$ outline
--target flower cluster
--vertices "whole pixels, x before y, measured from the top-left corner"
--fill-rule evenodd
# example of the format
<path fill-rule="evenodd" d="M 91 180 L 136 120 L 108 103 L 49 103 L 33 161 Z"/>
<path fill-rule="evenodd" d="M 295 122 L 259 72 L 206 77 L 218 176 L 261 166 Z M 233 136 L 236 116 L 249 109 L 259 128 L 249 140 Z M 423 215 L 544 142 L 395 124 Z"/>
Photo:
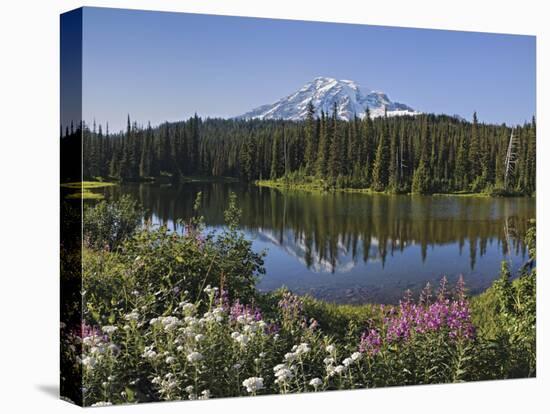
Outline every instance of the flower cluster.
<path fill-rule="evenodd" d="M 163 315 L 155 314 L 156 307 L 138 306 L 121 314 L 119 321 L 99 328 L 85 325 L 81 328 L 84 353 L 79 361 L 85 376 L 87 399 L 90 403 L 105 404 L 123 401 L 130 402 L 138 393 L 131 393 L 131 389 L 138 389 L 140 396 L 150 392 L 150 399 L 174 400 L 181 399 L 197 400 L 239 394 L 257 395 L 258 391 L 288 393 L 376 386 L 379 380 L 372 364 L 380 363 L 387 364 L 389 360 L 372 359 L 388 344 L 407 344 L 416 338 L 435 333 L 448 344 L 475 337 L 462 282 L 457 285 L 454 299 L 448 299 L 445 280 L 436 296 L 426 288 L 417 304 L 413 302 L 409 294 L 396 306 L 382 306 L 371 326 L 361 336 L 358 350 L 352 350 L 337 337 L 325 336 L 314 319 L 306 318 L 303 300 L 286 291 L 278 304 L 273 320 L 266 321 L 258 307 L 235 300 L 232 304 L 222 290 L 207 285 L 202 291 L 210 300 L 192 302 L 188 300 L 188 293 L 184 292 Z M 126 375 L 126 359 L 136 356 L 140 367 L 147 374 L 140 374 L 120 386 L 116 383 Z M 402 375 L 402 369 L 391 375 Z M 125 352 L 124 357 L 119 358 L 121 352 Z"/>
<path fill-rule="evenodd" d="M 415 335 L 421 335 L 433 332 L 444 332 L 453 340 L 463 339 L 470 340 L 475 337 L 475 329 L 472 323 L 469 309 L 469 305 L 464 293 L 464 283 L 461 276 L 457 284 L 454 299 L 448 299 L 447 282 L 444 277 L 435 301 L 431 304 L 431 291 L 428 285 L 423 291 L 418 304 L 412 301 L 409 292 L 397 307 L 391 307 L 385 309 L 386 314 L 381 329 L 370 329 L 362 334 L 359 350 L 365 352 L 371 355 L 375 355 L 379 352 L 384 340 L 388 343 L 400 342 L 407 343 Z M 385 336 L 381 333 L 385 332 Z"/>
<path fill-rule="evenodd" d="M 295 320 L 299 319 L 302 315 L 303 311 L 303 303 L 301 299 L 297 296 L 288 291 L 286 291 L 278 302 L 278 306 L 282 313 L 284 318 L 291 320 Z"/>
<path fill-rule="evenodd" d="M 258 391 L 264 388 L 264 384 L 263 379 L 262 377 L 252 377 L 245 379 L 242 383 L 243 387 L 245 387 L 248 393 L 254 394 Z"/>
<path fill-rule="evenodd" d="M 231 321 L 242 321 L 243 319 L 250 320 L 260 321 L 262 319 L 262 315 L 260 309 L 251 305 L 241 304 L 238 299 L 230 306 L 230 310 L 229 312 Z"/>

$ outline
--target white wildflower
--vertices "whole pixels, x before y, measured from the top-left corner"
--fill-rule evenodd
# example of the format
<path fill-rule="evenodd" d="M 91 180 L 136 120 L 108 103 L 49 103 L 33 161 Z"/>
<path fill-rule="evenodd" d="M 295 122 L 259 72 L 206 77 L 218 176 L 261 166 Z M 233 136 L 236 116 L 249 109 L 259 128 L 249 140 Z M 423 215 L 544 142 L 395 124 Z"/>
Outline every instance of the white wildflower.
<path fill-rule="evenodd" d="M 354 361 L 357 361 L 361 359 L 362 358 L 362 354 L 359 352 L 355 352 L 351 355 L 351 359 Z"/>
<path fill-rule="evenodd" d="M 340 365 L 339 365 L 334 368 L 334 372 L 337 374 L 342 374 L 344 372 L 345 368 L 344 366 Z"/>
<path fill-rule="evenodd" d="M 96 365 L 97 361 L 96 358 L 89 356 L 87 356 L 82 359 L 82 364 L 86 367 L 91 369 L 92 368 Z"/>
<path fill-rule="evenodd" d="M 347 367 L 351 365 L 354 361 L 350 358 L 345 358 L 342 363 L 345 367 Z"/>
<path fill-rule="evenodd" d="M 219 288 L 217 287 L 211 287 L 209 284 L 205 289 L 204 287 L 204 292 L 208 295 L 212 295 L 217 293 L 219 290 Z"/>
<path fill-rule="evenodd" d="M 274 373 L 275 372 L 276 372 L 287 367 L 286 366 L 285 364 L 279 364 L 277 365 L 273 368 Z"/>
<path fill-rule="evenodd" d="M 336 348 L 334 345 L 330 344 L 331 345 L 326 346 L 325 351 L 326 349 L 326 352 L 331 354 L 335 352 Z"/>
<path fill-rule="evenodd" d="M 165 363 L 171 365 L 169 364 L 174 364 L 176 362 L 176 358 L 172 356 L 169 356 L 165 359 Z"/>
<path fill-rule="evenodd" d="M 282 384 L 280 383 L 285 383 L 289 380 L 293 378 L 293 374 L 291 370 L 285 367 L 281 369 L 280 369 L 275 372 L 275 376 L 276 378 L 275 383 Z"/>
<path fill-rule="evenodd" d="M 166 332 L 167 331 L 171 331 L 178 327 L 181 323 L 177 317 L 173 316 L 168 316 L 161 319 L 161 322 Z"/>
<path fill-rule="evenodd" d="M 153 359 L 157 357 L 157 353 L 151 348 L 153 347 L 146 347 L 143 352 L 142 357 L 148 359 Z"/>
<path fill-rule="evenodd" d="M 199 322 L 198 321 L 195 317 L 191 316 L 186 316 L 184 319 L 185 323 L 190 327 L 192 327 L 197 326 Z"/>
<path fill-rule="evenodd" d="M 313 386 L 316 389 L 320 386 L 322 385 L 322 380 L 319 378 L 313 378 L 309 383 L 309 385 Z"/>
<path fill-rule="evenodd" d="M 119 329 L 115 326 L 114 326 L 108 325 L 110 326 L 106 326 L 102 327 L 102 331 L 109 335 L 110 335 L 115 332 L 115 331 Z"/>
<path fill-rule="evenodd" d="M 287 361 L 292 362 L 296 359 L 297 355 L 296 353 L 290 352 L 291 353 L 287 353 L 284 355 L 284 359 Z"/>
<path fill-rule="evenodd" d="M 238 332 L 233 332 L 231 335 L 233 339 L 243 347 L 245 347 L 248 343 L 250 339 L 250 338 L 248 335 L 242 334 Z"/>
<path fill-rule="evenodd" d="M 194 389 L 193 385 L 190 385 L 186 387 L 185 390 L 186 393 L 190 394 L 192 393 Z"/>
<path fill-rule="evenodd" d="M 248 393 L 255 393 L 255 392 L 264 388 L 263 382 L 263 378 L 261 377 L 250 377 L 243 381 L 242 384 L 246 389 Z"/>
<path fill-rule="evenodd" d="M 197 334 L 194 339 L 195 339 L 195 341 L 199 342 L 203 340 L 204 340 L 205 336 L 206 335 L 201 334 Z"/>
<path fill-rule="evenodd" d="M 83 344 L 87 346 L 96 346 L 102 343 L 100 336 L 92 335 L 91 336 L 85 337 L 83 340 Z"/>
<path fill-rule="evenodd" d="M 323 361 L 325 365 L 330 365 L 334 364 L 335 360 L 333 357 L 328 357 L 323 360 Z"/>
<path fill-rule="evenodd" d="M 198 352 L 194 351 L 187 355 L 187 360 L 191 363 L 195 363 L 200 361 L 204 358 L 203 355 Z"/>
<path fill-rule="evenodd" d="M 302 343 L 296 347 L 294 351 L 298 356 L 309 352 L 310 350 L 310 348 L 308 344 L 306 343 Z"/>
<path fill-rule="evenodd" d="M 195 313 L 196 309 L 194 304 L 186 302 L 181 302 L 183 303 L 180 303 L 181 310 L 183 313 L 184 314 L 189 316 Z"/>
<path fill-rule="evenodd" d="M 125 320 L 132 321 L 137 321 L 139 318 L 139 314 L 135 308 L 133 311 L 128 314 L 127 313 L 124 317 Z"/>
<path fill-rule="evenodd" d="M 209 399 L 211 394 L 210 391 L 211 390 L 205 389 L 207 390 L 203 390 L 200 397 L 197 399 L 201 400 L 204 400 Z"/>

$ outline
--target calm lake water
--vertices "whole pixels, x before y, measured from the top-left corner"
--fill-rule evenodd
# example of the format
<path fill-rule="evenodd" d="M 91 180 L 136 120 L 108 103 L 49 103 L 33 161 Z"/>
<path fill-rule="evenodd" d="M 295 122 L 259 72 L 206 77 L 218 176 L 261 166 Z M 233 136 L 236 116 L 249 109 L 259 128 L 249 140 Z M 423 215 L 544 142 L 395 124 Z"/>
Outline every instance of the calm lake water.
<path fill-rule="evenodd" d="M 491 198 L 432 196 L 376 195 L 345 193 L 320 194 L 294 191 L 287 192 L 236 183 L 192 183 L 178 186 L 163 186 L 152 184 L 127 184 L 103 189 L 109 199 L 128 193 L 138 199 L 148 211 L 154 223 L 166 223 L 172 230 L 177 220 L 191 217 L 194 200 L 200 190 L 203 194 L 203 215 L 210 230 L 218 230 L 224 226 L 223 211 L 227 207 L 229 191 L 236 192 L 242 213 L 241 229 L 252 242 L 254 250 L 267 250 L 265 261 L 266 272 L 257 288 L 266 291 L 284 286 L 299 294 L 308 294 L 321 299 L 341 303 L 396 303 L 407 288 L 417 292 L 428 282 L 437 285 L 444 274 L 453 283 L 462 273 L 471 294 L 480 293 L 498 276 L 501 260 L 507 260 L 515 273 L 528 257 L 523 240 L 530 219 L 535 217 L 535 198 Z"/>

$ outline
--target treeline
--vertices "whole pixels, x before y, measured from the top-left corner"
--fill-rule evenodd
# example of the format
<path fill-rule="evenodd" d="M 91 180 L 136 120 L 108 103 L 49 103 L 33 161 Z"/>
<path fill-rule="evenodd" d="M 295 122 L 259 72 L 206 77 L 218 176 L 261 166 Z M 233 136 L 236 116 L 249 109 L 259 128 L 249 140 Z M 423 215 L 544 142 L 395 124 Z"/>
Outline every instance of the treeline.
<path fill-rule="evenodd" d="M 515 127 L 479 123 L 474 112 L 473 123 L 442 115 L 429 115 L 354 119 L 350 121 L 339 121 L 335 107 L 332 113 L 314 117 L 314 108 L 310 104 L 307 119 L 301 122 L 277 120 L 245 120 L 201 119 L 197 115 L 185 121 L 142 127 L 128 120 L 126 131 L 114 134 L 104 133 L 101 125 L 83 125 L 84 178 L 105 177 L 127 181 L 135 181 L 165 175 L 176 181 L 187 175 L 239 177 L 243 181 L 284 179 L 290 183 L 316 181 L 327 187 L 352 188 L 370 188 L 377 191 L 426 193 L 464 191 L 510 192 L 533 195 L 536 188 L 536 121 Z"/>

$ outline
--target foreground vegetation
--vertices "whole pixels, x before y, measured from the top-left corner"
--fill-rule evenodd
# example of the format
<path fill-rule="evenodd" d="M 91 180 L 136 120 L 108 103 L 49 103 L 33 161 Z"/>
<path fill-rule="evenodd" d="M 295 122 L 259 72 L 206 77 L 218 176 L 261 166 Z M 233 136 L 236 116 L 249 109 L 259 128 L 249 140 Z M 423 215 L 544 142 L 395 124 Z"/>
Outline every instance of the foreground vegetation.
<path fill-rule="evenodd" d="M 525 266 L 520 277 L 512 282 L 505 264 L 501 276 L 488 291 L 470 300 L 462 281 L 451 289 L 444 278 L 437 290 L 427 286 L 418 299 L 407 293 L 398 305 L 337 306 L 307 297 L 298 297 L 285 290 L 262 295 L 254 287 L 263 270 L 263 255 L 252 251 L 251 245 L 236 228 L 240 213 L 234 195 L 225 214 L 228 229 L 218 234 L 206 234 L 199 214 L 201 203 L 200 196 L 195 204 L 197 217 L 185 223 L 186 231 L 181 235 L 170 232 L 164 227 L 141 226 L 142 210 L 126 196 L 116 202 L 101 202 L 85 211 L 85 246 L 83 254 L 84 321 L 81 327 L 68 323 L 62 326 L 63 350 L 62 358 L 76 373 L 83 375 L 83 388 L 75 381 L 62 384 L 63 395 L 79 399 L 85 405 L 106 405 L 118 403 L 332 390 L 535 376 L 535 271 L 532 262 Z M 531 260 L 535 260 L 534 229 L 527 236 Z"/>

